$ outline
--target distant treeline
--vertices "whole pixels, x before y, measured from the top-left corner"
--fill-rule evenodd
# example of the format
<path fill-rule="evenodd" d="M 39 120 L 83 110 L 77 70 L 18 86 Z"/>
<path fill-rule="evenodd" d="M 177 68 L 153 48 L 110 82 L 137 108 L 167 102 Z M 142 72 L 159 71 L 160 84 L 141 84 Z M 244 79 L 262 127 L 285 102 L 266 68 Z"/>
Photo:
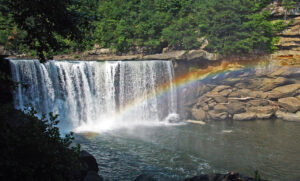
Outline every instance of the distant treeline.
<path fill-rule="evenodd" d="M 211 52 L 217 52 L 224 55 L 256 53 L 270 53 L 277 48 L 273 45 L 277 40 L 276 36 L 286 25 L 283 20 L 271 21 L 270 12 L 262 10 L 275 0 L 42 0 L 33 0 L 29 1 L 19 0 L 0 0 L 0 43 L 10 49 L 20 52 L 30 52 L 37 55 L 46 57 L 52 54 L 65 53 L 90 49 L 96 44 L 106 48 L 112 48 L 115 52 L 142 51 L 146 53 L 160 53 L 165 46 L 174 49 L 197 49 L 208 39 L 208 45 L 204 48 Z M 279 1 L 287 10 L 292 8 L 295 3 L 291 0 L 283 0 Z"/>

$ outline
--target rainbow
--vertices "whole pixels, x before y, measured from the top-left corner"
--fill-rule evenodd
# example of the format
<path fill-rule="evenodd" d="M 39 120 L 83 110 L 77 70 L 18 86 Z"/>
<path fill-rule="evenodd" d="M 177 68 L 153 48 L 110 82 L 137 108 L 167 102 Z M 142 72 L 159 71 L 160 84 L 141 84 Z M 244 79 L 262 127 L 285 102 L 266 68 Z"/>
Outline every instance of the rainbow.
<path fill-rule="evenodd" d="M 237 62 L 229 62 L 225 61 L 221 63 L 219 64 L 221 65 L 213 66 L 208 66 L 208 67 L 204 69 L 200 69 L 196 70 L 175 78 L 172 83 L 173 87 L 177 90 L 185 87 L 194 83 L 198 81 L 204 81 L 210 79 L 216 76 L 224 75 L 229 72 L 239 71 L 247 69 L 250 69 L 255 67 L 259 65 L 257 61 L 252 61 L 243 63 Z M 164 96 L 167 92 L 171 91 L 171 85 L 168 81 L 167 83 L 161 85 L 156 89 L 155 93 L 148 93 L 147 96 L 139 97 L 127 103 L 125 107 L 122 108 L 122 111 L 117 115 L 121 116 L 133 110 L 140 105 L 145 102 L 149 101 L 154 98 L 162 96 Z"/>
<path fill-rule="evenodd" d="M 212 65 L 202 69 L 198 69 L 177 77 L 172 81 L 171 85 L 169 81 L 159 86 L 154 93 L 150 91 L 146 96 L 144 95 L 140 97 L 135 98 L 134 100 L 130 101 L 124 106 L 120 112 L 116 114 L 117 117 L 121 117 L 133 111 L 138 107 L 146 102 L 156 98 L 167 95 L 168 92 L 175 88 L 177 91 L 188 86 L 193 86 L 193 83 L 201 81 L 201 82 L 205 83 L 206 80 L 210 80 L 217 76 L 220 77 L 224 76 L 228 73 L 232 73 L 240 71 L 250 70 L 256 68 L 263 68 L 270 63 L 269 62 L 260 60 L 251 60 L 245 61 L 246 60 L 241 61 L 230 61 L 232 62 L 224 61 L 216 65 Z M 98 135 L 94 133 L 84 133 L 86 137 L 93 138 Z"/>

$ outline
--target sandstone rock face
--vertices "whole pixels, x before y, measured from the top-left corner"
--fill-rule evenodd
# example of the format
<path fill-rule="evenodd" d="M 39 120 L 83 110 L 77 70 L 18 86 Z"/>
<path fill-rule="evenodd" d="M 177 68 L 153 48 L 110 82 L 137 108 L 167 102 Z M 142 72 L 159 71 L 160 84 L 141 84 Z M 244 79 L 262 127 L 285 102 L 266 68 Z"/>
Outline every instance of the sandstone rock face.
<path fill-rule="evenodd" d="M 281 95 L 284 96 L 293 95 L 293 94 L 296 90 L 300 89 L 300 83 L 296 84 L 292 84 L 279 87 L 278 87 L 274 89 L 273 90 L 273 91 L 277 91 L 283 94 Z"/>
<path fill-rule="evenodd" d="M 256 114 L 252 112 L 246 112 L 244 113 L 236 114 L 233 116 L 233 120 L 244 121 L 248 120 L 252 120 L 256 119 Z"/>
<path fill-rule="evenodd" d="M 243 103 L 238 101 L 234 102 L 228 102 L 230 103 L 225 106 L 229 109 L 226 110 L 231 114 L 236 114 L 245 112 L 245 107 Z"/>
<path fill-rule="evenodd" d="M 280 77 L 276 78 L 266 78 L 264 79 L 262 84 L 261 85 L 260 89 L 263 91 L 269 91 L 279 86 L 287 84 L 289 82 L 288 79 L 287 79 L 283 77 Z"/>
<path fill-rule="evenodd" d="M 276 107 L 272 106 L 259 106 L 255 107 L 252 107 L 248 108 L 249 111 L 260 114 L 271 114 L 271 115 L 276 111 Z"/>
<path fill-rule="evenodd" d="M 227 108 L 228 109 L 224 104 L 217 104 L 214 108 L 214 109 L 217 113 L 226 112 L 227 112 Z"/>
<path fill-rule="evenodd" d="M 187 61 L 199 59 L 203 59 L 211 61 L 215 61 L 220 59 L 221 58 L 219 54 L 211 53 L 208 52 L 203 50 L 192 50 L 185 53 L 185 54 L 178 58 L 180 59 L 187 60 Z"/>
<path fill-rule="evenodd" d="M 291 66 L 282 66 L 284 67 L 280 67 L 277 71 L 276 69 L 273 73 L 270 74 L 271 77 L 279 77 L 277 76 L 284 77 L 295 77 L 300 75 L 300 71 L 299 68 Z"/>
<path fill-rule="evenodd" d="M 223 112 L 219 113 L 214 110 L 212 110 L 208 112 L 209 115 L 211 119 L 216 120 L 226 120 L 228 117 L 228 113 L 227 112 Z"/>
<path fill-rule="evenodd" d="M 278 100 L 279 105 L 284 108 L 289 112 L 293 112 L 291 113 L 298 111 L 300 108 L 300 100 L 294 97 L 289 97 L 285 98 L 282 98 Z"/>
<path fill-rule="evenodd" d="M 277 111 L 276 114 L 277 118 L 280 118 L 286 121 L 300 122 L 300 112 L 294 113 L 290 113 L 279 111 Z"/>
<path fill-rule="evenodd" d="M 199 109 L 193 108 L 192 110 L 192 114 L 195 119 L 198 120 L 202 120 L 200 121 L 205 120 L 206 120 L 206 112 L 202 109 L 201 108 Z"/>
<path fill-rule="evenodd" d="M 204 83 L 209 89 L 204 92 L 196 91 L 199 93 L 193 106 L 192 117 L 189 119 L 214 120 L 244 120 L 263 119 L 280 118 L 280 119 L 297 121 L 298 111 L 300 112 L 300 65 L 290 66 L 280 65 L 272 63 L 265 63 L 263 68 L 259 66 L 253 70 L 243 70 L 237 73 L 233 71 L 221 76 L 216 76 Z M 257 72 L 261 72 L 258 75 Z"/>
<path fill-rule="evenodd" d="M 176 60 L 181 59 L 181 57 L 187 52 L 184 50 L 181 50 L 177 51 L 170 51 L 166 53 L 158 54 L 149 55 L 143 56 L 143 58 L 141 59 L 150 60 Z"/>

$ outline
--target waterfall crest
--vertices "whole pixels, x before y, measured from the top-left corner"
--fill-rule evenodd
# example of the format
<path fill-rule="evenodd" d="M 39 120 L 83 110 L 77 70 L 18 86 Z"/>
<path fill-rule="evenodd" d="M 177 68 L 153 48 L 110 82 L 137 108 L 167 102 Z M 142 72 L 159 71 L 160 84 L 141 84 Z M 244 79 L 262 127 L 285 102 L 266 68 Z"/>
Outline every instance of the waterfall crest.
<path fill-rule="evenodd" d="M 62 126 L 81 131 L 96 131 L 117 126 L 124 126 L 134 124 L 151 124 L 160 122 L 165 119 L 170 115 L 176 114 L 176 94 L 174 86 L 172 82 L 174 75 L 173 65 L 171 61 L 114 61 L 106 62 L 84 61 L 50 61 L 44 64 L 39 63 L 37 60 L 10 60 L 12 76 L 14 81 L 25 83 L 29 87 L 19 86 L 14 92 L 14 101 L 16 109 L 22 109 L 26 106 L 32 106 L 40 113 L 47 113 L 51 112 L 59 114 Z"/>

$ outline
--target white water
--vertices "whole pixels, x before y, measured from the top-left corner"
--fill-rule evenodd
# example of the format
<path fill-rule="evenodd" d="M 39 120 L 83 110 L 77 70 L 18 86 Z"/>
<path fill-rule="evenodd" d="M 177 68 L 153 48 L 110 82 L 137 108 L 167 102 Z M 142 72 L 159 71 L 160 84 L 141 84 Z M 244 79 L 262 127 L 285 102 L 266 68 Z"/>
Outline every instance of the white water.
<path fill-rule="evenodd" d="M 40 113 L 47 113 L 52 112 L 60 115 L 61 125 L 65 128 L 77 131 L 100 131 L 124 126 L 129 127 L 140 124 L 151 125 L 161 124 L 165 120 L 176 117 L 176 93 L 172 81 L 174 77 L 174 72 L 172 62 L 168 61 L 142 61 L 138 62 L 132 61 L 97 62 L 93 61 L 50 61 L 44 64 L 39 63 L 37 60 L 10 60 L 13 81 L 25 83 L 29 86 L 27 88 L 19 85 L 14 94 L 15 108 L 22 109 L 27 106 L 32 106 Z M 165 92 L 161 85 L 165 85 L 169 91 Z"/>

